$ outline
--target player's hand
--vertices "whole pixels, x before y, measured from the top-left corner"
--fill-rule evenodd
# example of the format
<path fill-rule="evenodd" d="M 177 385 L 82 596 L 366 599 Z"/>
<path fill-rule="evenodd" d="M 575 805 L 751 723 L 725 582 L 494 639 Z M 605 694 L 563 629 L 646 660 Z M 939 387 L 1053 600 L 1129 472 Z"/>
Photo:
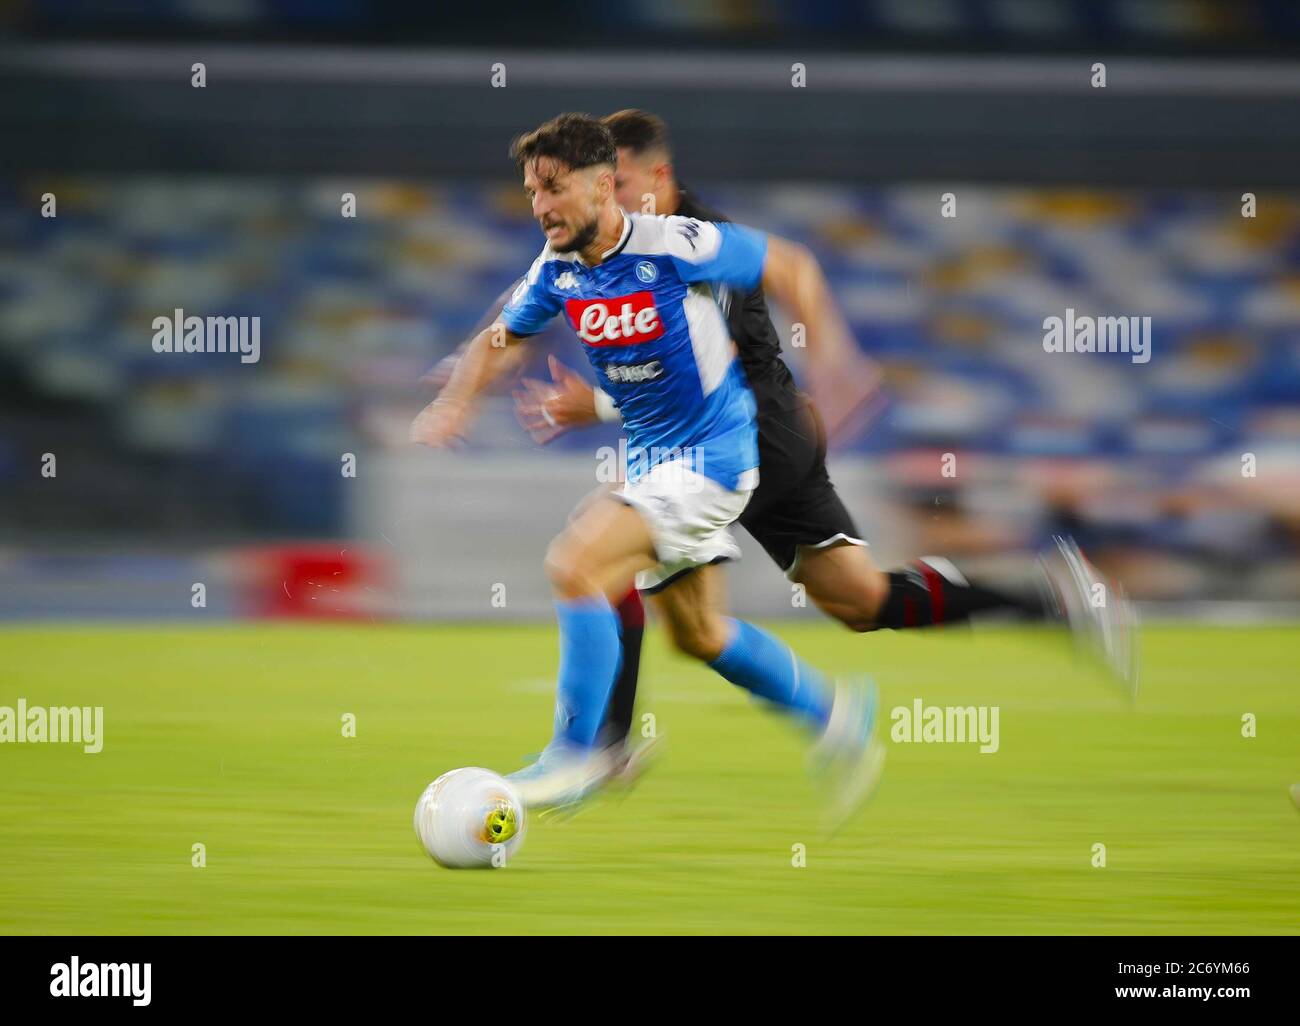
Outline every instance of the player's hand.
<path fill-rule="evenodd" d="M 572 427 L 597 422 L 593 387 L 551 355 L 548 360 L 552 381 L 548 383 L 529 378 L 522 379 L 521 387 L 514 392 L 516 414 L 521 424 L 536 443 L 544 445 Z"/>
<path fill-rule="evenodd" d="M 810 390 L 825 424 L 829 443 L 840 444 L 853 440 L 879 415 L 885 403 L 882 391 L 883 371 L 876 362 L 854 351 L 832 367 L 814 367 L 810 369 L 809 380 Z"/>
<path fill-rule="evenodd" d="M 469 421 L 468 405 L 462 401 L 439 397 L 423 409 L 412 422 L 408 436 L 412 443 L 424 445 L 433 448 L 445 448 L 457 441 L 463 441 L 464 433 Z"/>

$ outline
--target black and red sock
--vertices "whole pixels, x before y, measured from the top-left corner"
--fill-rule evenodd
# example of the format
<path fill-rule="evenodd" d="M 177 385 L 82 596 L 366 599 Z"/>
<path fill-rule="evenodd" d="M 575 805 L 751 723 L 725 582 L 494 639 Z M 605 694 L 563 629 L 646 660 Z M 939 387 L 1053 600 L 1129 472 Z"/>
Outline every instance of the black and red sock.
<path fill-rule="evenodd" d="M 1020 594 L 971 582 L 946 559 L 929 557 L 887 574 L 890 586 L 887 597 L 877 617 L 878 626 L 893 629 L 924 627 L 967 622 L 977 614 L 996 611 L 1007 612 L 1022 620 L 1041 620 L 1048 616 L 1049 611 L 1045 600 L 1037 594 Z"/>
<path fill-rule="evenodd" d="M 617 743 L 626 739 L 631 729 L 634 713 L 645 618 L 644 606 L 638 592 L 634 588 L 620 601 L 615 610 L 619 619 L 621 631 L 622 661 L 606 713 L 605 728 L 607 743 Z"/>

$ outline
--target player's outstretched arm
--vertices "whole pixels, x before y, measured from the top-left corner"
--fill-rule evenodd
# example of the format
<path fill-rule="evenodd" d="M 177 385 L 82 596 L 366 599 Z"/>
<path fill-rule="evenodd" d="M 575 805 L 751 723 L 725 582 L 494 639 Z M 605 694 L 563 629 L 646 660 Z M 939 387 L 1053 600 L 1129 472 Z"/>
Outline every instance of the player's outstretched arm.
<path fill-rule="evenodd" d="M 477 398 L 513 363 L 508 352 L 521 340 L 498 321 L 482 331 L 469 343 L 438 398 L 423 409 L 412 422 L 409 436 L 412 442 L 436 448 L 445 446 L 462 436 L 469 423 Z"/>
<path fill-rule="evenodd" d="M 478 320 L 469 336 L 451 353 L 444 357 L 419 379 L 421 384 L 436 392 L 442 390 L 450 380 L 456 366 L 475 337 L 498 320 L 511 295 L 518 286 L 518 281 L 500 294 L 482 317 Z M 524 363 L 525 351 L 522 347 L 509 347 L 506 354 L 508 362 L 502 369 L 502 375 L 512 375 Z"/>
<path fill-rule="evenodd" d="M 764 291 L 777 300 L 806 331 L 810 384 L 832 439 L 845 434 L 861 424 L 867 406 L 878 390 L 881 374 L 877 365 L 862 354 L 814 255 L 805 246 L 769 234 L 761 279 Z"/>
<path fill-rule="evenodd" d="M 473 335 L 456 348 L 456 350 L 439 360 L 432 368 L 419 379 L 420 384 L 435 392 L 442 390 L 450 380 L 457 364 L 463 357 L 473 339 Z M 523 366 L 527 354 L 523 348 L 512 346 L 506 350 L 501 376 L 511 377 Z"/>

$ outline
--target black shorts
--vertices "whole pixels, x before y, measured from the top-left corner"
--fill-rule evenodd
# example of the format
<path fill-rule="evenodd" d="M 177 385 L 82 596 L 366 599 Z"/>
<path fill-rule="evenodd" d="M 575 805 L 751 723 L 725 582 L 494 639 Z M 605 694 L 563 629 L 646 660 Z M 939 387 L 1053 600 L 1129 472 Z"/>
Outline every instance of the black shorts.
<path fill-rule="evenodd" d="M 821 547 L 844 543 L 864 544 L 853 520 L 837 494 L 826 469 L 826 432 L 815 407 L 810 404 L 787 410 L 769 408 L 761 410 L 758 417 L 759 484 L 738 521 L 788 575 L 793 570 L 800 546 Z"/>

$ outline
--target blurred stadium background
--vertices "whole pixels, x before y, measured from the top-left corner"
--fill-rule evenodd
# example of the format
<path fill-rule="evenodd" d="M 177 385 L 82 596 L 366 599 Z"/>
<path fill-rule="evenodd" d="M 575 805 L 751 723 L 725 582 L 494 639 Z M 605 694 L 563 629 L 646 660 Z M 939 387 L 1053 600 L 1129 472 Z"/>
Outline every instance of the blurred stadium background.
<path fill-rule="evenodd" d="M 831 6 L 700 4 L 606 6 L 562 19 L 545 6 L 454 22 L 388 4 L 246 2 L 235 4 L 61 2 L 10 7 L 0 77 L 0 617 L 317 616 L 481 618 L 550 616 L 540 557 L 574 500 L 593 484 L 595 446 L 617 444 L 613 432 L 572 434 L 544 451 L 530 443 L 499 396 L 462 454 L 429 454 L 390 444 L 425 397 L 417 379 L 464 338 L 498 293 L 529 265 L 540 244 L 505 152 L 511 136 L 560 110 L 644 107 L 662 113 L 675 133 L 679 177 L 731 217 L 808 243 L 822 260 L 863 348 L 886 367 L 888 404 L 870 429 L 835 453 L 831 467 L 884 563 L 932 551 L 1000 567 L 1064 529 L 1162 615 L 1294 617 L 1300 579 L 1300 71 L 1300 15 L 1290 2 L 920 0 Z M 152 353 L 150 321 L 179 307 L 188 314 L 262 317 L 262 362 Z M 1064 310 L 1153 317 L 1153 359 L 1044 353 L 1041 320 Z M 746 614 L 793 615 L 788 586 L 746 537 L 746 558 L 732 573 L 736 607 Z M 586 370 L 575 343 L 557 330 L 543 348 Z M 806 63 L 808 88 L 790 88 L 792 62 Z M 1107 89 L 1090 87 L 1093 61 L 1107 63 Z M 190 606 L 193 581 L 207 582 L 207 608 Z M 938 216 L 943 192 L 957 195 L 958 217 Z M 943 452 L 957 454 L 957 478 L 939 476 Z M 190 87 L 193 62 L 206 63 L 207 88 Z M 488 604 L 494 582 L 507 584 L 505 609 Z M 45 452 L 57 455 L 57 478 L 39 474 Z M 1258 216 L 1242 217 L 1244 192 L 1257 194 Z M 43 194 L 57 196 L 57 218 L 41 217 Z M 356 195 L 356 218 L 340 216 L 342 194 Z M 343 453 L 356 454 L 357 477 L 342 476 Z M 1243 478 L 1242 454 L 1254 453 L 1259 473 Z M 488 85 L 499 61 L 506 87 Z"/>
<path fill-rule="evenodd" d="M 1287 0 L 865 0 L 850 4 L 731 2 L 447 7 L 344 0 L 61 1 L 0 4 L 0 573 L 0 703 L 102 705 L 107 743 L 93 756 L 70 744 L 4 745 L 0 755 L 0 931 L 22 933 L 578 932 L 1295 933 L 1296 627 L 1300 573 L 1300 8 Z M 830 673 L 873 673 L 885 703 L 990 704 L 1004 715 L 996 759 L 962 745 L 891 745 L 886 781 L 870 811 L 832 840 L 822 834 L 795 737 L 648 633 L 643 681 L 672 751 L 630 801 L 532 832 L 516 873 L 435 875 L 410 833 L 410 808 L 428 779 L 458 764 L 510 769 L 540 743 L 553 706 L 554 629 L 541 556 L 618 436 L 607 429 L 534 447 L 497 396 L 461 452 L 431 453 L 404 444 L 409 418 L 428 398 L 419 378 L 462 339 L 541 246 L 505 150 L 512 136 L 565 109 L 604 113 L 633 105 L 660 113 L 674 130 L 679 177 L 731 217 L 807 242 L 821 259 L 863 349 L 886 368 L 886 400 L 870 429 L 831 454 L 832 473 L 884 565 L 931 552 L 1015 573 L 1054 531 L 1069 530 L 1144 603 L 1145 630 L 1143 691 L 1135 710 L 1032 630 L 854 635 L 793 604 L 789 585 L 741 531 L 745 558 L 727 573 L 736 611 L 786 621 L 776 629 Z M 1065 312 L 1152 317 L 1151 360 L 1044 353 L 1042 321 Z M 152 352 L 154 317 L 260 316 L 262 360 Z M 575 342 L 559 329 L 538 346 L 570 364 L 586 369 Z M 791 850 L 807 846 L 809 872 L 792 872 Z M 1111 869 L 1094 868 L 1097 842 L 1110 846 Z M 205 873 L 190 860 L 197 841 L 211 853 Z M 956 194 L 957 218 L 939 217 L 945 192 Z"/>

